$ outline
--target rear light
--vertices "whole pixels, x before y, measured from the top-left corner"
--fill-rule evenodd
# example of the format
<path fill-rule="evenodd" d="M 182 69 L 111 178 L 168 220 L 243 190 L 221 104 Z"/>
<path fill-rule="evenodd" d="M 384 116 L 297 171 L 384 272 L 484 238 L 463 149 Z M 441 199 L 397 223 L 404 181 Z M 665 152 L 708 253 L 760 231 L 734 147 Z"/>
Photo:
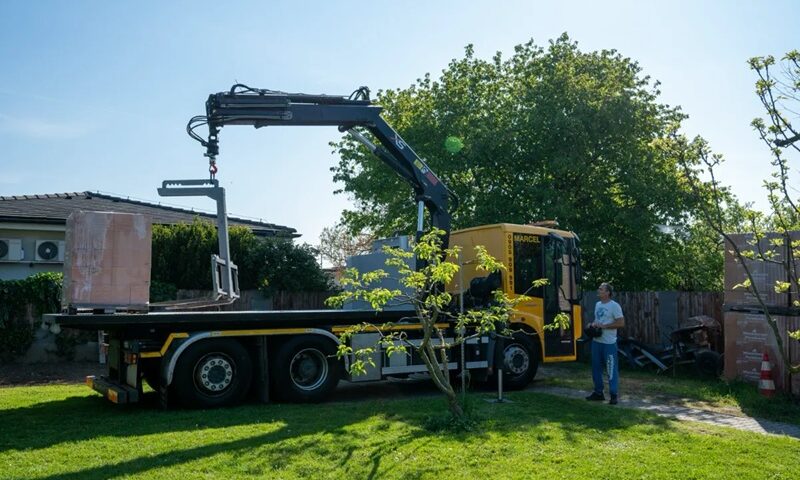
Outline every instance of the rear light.
<path fill-rule="evenodd" d="M 134 353 L 125 353 L 124 358 L 125 363 L 131 365 L 135 364 L 137 363 L 138 355 Z"/>

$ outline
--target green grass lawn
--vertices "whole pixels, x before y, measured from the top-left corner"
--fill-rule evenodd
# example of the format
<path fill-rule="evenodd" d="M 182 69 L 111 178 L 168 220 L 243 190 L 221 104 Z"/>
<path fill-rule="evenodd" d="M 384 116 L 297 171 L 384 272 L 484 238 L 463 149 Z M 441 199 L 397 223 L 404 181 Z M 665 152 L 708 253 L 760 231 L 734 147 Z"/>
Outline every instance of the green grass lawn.
<path fill-rule="evenodd" d="M 620 372 L 620 393 L 654 398 L 667 402 L 739 415 L 745 415 L 800 425 L 800 405 L 797 400 L 780 393 L 772 398 L 767 398 L 760 395 L 756 385 L 740 382 L 727 382 L 721 379 L 707 378 L 700 378 L 690 369 L 679 371 L 674 377 L 671 371 L 658 374 L 652 371 L 645 371 L 628 368 L 622 368 Z M 592 389 L 590 365 L 584 363 L 574 362 L 573 363 L 551 364 L 544 366 L 546 376 L 539 383 L 545 385 L 560 386 L 588 390 Z"/>
<path fill-rule="evenodd" d="M 473 433 L 434 433 L 426 428 L 429 417 L 445 410 L 440 398 L 430 396 L 398 400 L 370 400 L 314 405 L 254 404 L 228 409 L 201 411 L 161 411 L 149 404 L 118 408 L 81 385 L 54 385 L 50 386 L 0 388 L 0 477 L 17 479 L 196 478 L 456 478 L 666 478 L 800 478 L 800 441 L 785 437 L 767 436 L 693 423 L 677 423 L 643 412 L 528 392 L 511 393 L 512 404 L 490 404 L 480 400 L 488 394 L 473 394 L 471 404 L 478 422 Z"/>

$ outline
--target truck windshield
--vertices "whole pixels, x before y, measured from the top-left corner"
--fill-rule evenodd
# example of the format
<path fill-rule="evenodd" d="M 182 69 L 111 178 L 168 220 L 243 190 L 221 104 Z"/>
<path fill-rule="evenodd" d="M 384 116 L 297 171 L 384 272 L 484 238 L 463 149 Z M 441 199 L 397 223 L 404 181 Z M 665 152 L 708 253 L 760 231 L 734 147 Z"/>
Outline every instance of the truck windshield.
<path fill-rule="evenodd" d="M 514 233 L 513 237 L 514 257 L 514 292 L 517 294 L 522 294 L 534 297 L 542 297 L 542 287 L 532 288 L 533 282 L 543 277 L 542 264 L 542 248 L 541 239 L 538 235 Z"/>

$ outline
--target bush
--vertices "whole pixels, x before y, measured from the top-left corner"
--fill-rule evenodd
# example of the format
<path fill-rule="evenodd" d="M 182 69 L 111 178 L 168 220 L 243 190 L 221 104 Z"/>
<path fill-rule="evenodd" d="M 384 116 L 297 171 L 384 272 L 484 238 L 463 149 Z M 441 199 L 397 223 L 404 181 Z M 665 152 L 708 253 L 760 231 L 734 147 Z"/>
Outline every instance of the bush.
<path fill-rule="evenodd" d="M 97 340 L 97 331 L 87 331 L 70 329 L 66 329 L 54 337 L 56 349 L 54 353 L 63 359 L 69 361 L 74 360 L 78 345 L 82 345 Z"/>
<path fill-rule="evenodd" d="M 177 299 L 177 287 L 173 284 L 153 280 L 151 281 L 149 298 L 151 303 L 173 300 Z"/>
<path fill-rule="evenodd" d="M 331 288 L 327 277 L 321 269 L 316 260 L 316 250 L 307 245 L 295 245 L 292 241 L 285 239 L 260 239 L 254 236 L 247 247 L 239 250 L 234 260 L 239 266 L 241 289 L 260 289 L 267 297 L 276 291 L 287 291 L 291 292 L 306 291 L 327 291 Z"/>
<path fill-rule="evenodd" d="M 257 237 L 247 227 L 231 227 L 229 231 L 231 256 L 239 268 L 239 283 L 242 290 L 261 289 L 267 296 L 273 291 L 326 291 L 330 287 L 326 276 L 316 261 L 316 250 L 307 245 L 295 245 L 291 239 Z M 177 288 L 207 290 L 211 289 L 211 255 L 219 253 L 216 228 L 213 224 L 197 219 L 191 224 L 181 224 L 170 226 L 154 225 L 152 251 L 152 284 L 169 284 Z"/>
<path fill-rule="evenodd" d="M 214 226 L 207 222 L 197 220 L 191 224 L 179 224 L 171 226 L 153 225 L 152 248 L 152 266 L 151 281 L 172 284 L 179 288 L 190 289 L 203 289 L 207 290 L 211 288 L 211 275 L 210 256 L 218 252 L 216 231 Z"/>
<path fill-rule="evenodd" d="M 36 324 L 28 319 L 28 307 L 32 307 L 31 313 L 35 319 L 45 313 L 52 313 L 60 311 L 60 301 L 63 277 L 62 273 L 47 272 L 34 275 L 23 280 L 0 281 L 0 362 L 8 362 L 25 353 L 34 339 Z"/>

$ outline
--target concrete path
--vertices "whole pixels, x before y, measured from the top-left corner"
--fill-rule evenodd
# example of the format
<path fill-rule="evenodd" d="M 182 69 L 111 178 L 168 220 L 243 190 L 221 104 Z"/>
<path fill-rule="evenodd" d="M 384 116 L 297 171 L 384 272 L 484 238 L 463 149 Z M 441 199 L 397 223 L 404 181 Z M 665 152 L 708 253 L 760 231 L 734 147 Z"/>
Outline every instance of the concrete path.
<path fill-rule="evenodd" d="M 627 407 L 649 411 L 658 415 L 679 420 L 693 421 L 758 433 L 764 434 L 785 435 L 800 440 L 800 426 L 796 425 L 765 420 L 751 417 L 731 415 L 727 414 L 687 407 L 653 402 L 646 399 L 632 397 L 621 395 L 618 407 L 609 406 L 609 408 Z M 544 393 L 565 397 L 582 399 L 589 395 L 588 391 L 560 387 L 543 386 L 530 388 L 529 391 Z"/>

